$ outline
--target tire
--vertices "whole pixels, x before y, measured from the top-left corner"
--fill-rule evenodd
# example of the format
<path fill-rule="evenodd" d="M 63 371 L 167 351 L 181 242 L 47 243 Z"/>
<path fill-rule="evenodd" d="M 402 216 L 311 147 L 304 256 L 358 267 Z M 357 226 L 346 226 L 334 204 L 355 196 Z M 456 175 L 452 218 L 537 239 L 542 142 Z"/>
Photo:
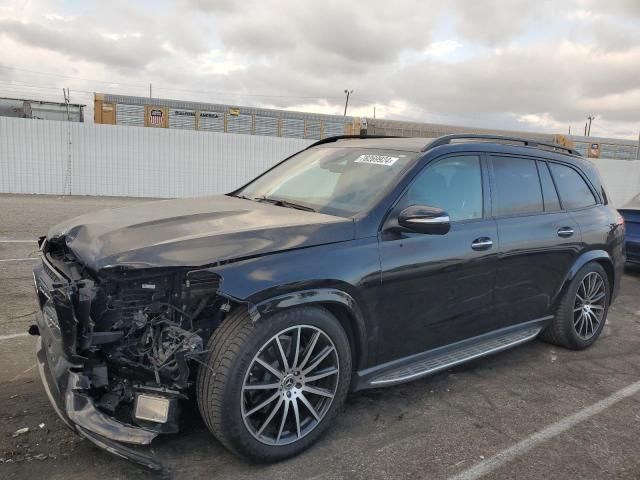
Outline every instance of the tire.
<path fill-rule="evenodd" d="M 231 451 L 249 460 L 257 462 L 275 462 L 298 454 L 314 443 L 330 424 L 344 402 L 351 380 L 352 364 L 349 340 L 338 320 L 325 308 L 316 306 L 291 308 L 254 323 L 246 311 L 240 309 L 232 313 L 211 336 L 207 346 L 209 352 L 204 364 L 199 367 L 197 378 L 197 402 L 202 418 L 213 435 Z M 290 366 L 290 373 L 282 374 L 283 355 Z M 321 356 L 325 355 L 316 368 L 303 375 Z M 277 377 L 262 364 L 267 363 L 283 377 Z M 276 399 L 254 412 L 262 403 L 275 395 Z M 312 415 L 302 397 L 308 402 L 317 416 Z M 269 420 L 261 433 L 257 427 Z M 321 394 L 306 390 L 313 387 Z M 296 337 L 299 345 L 296 356 Z M 312 376 L 323 377 L 312 381 Z"/>
<path fill-rule="evenodd" d="M 599 263 L 591 262 L 582 267 L 578 272 L 561 298 L 553 319 L 540 335 L 541 340 L 572 350 L 582 350 L 592 345 L 600 335 L 606 321 L 610 297 L 610 287 L 607 273 Z M 596 301 L 587 299 L 590 281 L 594 280 L 597 285 L 603 284 L 590 298 Z M 585 309 L 585 304 L 589 304 L 589 309 Z M 582 302 L 581 298 L 588 301 Z"/>

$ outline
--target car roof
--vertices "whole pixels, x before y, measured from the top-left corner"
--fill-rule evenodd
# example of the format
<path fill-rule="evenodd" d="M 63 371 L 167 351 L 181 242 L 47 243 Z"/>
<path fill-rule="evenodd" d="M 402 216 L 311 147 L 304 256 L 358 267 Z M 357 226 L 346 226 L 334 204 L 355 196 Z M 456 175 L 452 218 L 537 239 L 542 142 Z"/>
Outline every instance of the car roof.
<path fill-rule="evenodd" d="M 414 152 L 425 152 L 438 147 L 464 144 L 468 147 L 472 145 L 476 147 L 482 145 L 482 150 L 486 150 L 488 146 L 497 146 L 503 151 L 510 148 L 518 149 L 524 147 L 528 149 L 530 154 L 537 152 L 542 156 L 542 152 L 552 152 L 567 157 L 580 158 L 579 153 L 573 149 L 553 143 L 548 143 L 528 138 L 511 137 L 482 134 L 451 134 L 432 138 L 411 137 L 361 136 L 345 136 L 329 137 L 312 144 L 309 148 L 316 146 L 331 147 L 384 149 Z"/>

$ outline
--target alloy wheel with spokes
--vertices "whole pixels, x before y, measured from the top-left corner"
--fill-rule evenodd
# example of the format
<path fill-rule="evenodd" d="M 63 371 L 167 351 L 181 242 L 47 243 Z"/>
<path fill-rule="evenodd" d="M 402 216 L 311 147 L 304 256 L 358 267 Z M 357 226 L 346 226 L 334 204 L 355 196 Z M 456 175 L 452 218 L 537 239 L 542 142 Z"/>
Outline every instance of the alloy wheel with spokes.
<path fill-rule="evenodd" d="M 241 408 L 244 424 L 253 437 L 264 444 L 280 446 L 292 443 L 311 433 L 321 422 L 330 408 L 339 384 L 340 367 L 338 353 L 332 340 L 323 330 L 311 325 L 298 325 L 283 330 L 272 337 L 259 349 L 250 364 L 243 383 L 241 395 Z"/>
<path fill-rule="evenodd" d="M 597 332 L 603 320 L 606 308 L 607 295 L 606 294 L 606 285 L 604 280 L 598 272 L 589 272 L 582 280 L 576 293 L 573 308 L 573 325 L 576 332 L 581 339 L 588 340 Z"/>

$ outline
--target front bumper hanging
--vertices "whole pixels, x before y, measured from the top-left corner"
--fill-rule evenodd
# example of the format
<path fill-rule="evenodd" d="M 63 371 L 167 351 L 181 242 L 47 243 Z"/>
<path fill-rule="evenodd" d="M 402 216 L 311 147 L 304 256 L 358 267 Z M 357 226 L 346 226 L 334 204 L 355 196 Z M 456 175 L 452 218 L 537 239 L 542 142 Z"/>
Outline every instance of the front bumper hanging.
<path fill-rule="evenodd" d="M 123 423 L 101 412 L 96 406 L 87 392 L 91 387 L 91 379 L 83 373 L 84 359 L 75 353 L 75 348 L 78 320 L 74 314 L 69 293 L 69 282 L 61 276 L 55 277 L 55 271 L 43 255 L 43 263 L 34 269 L 34 278 L 41 311 L 36 315 L 37 328 L 31 328 L 30 332 L 39 335 L 36 349 L 37 365 L 45 391 L 54 409 L 65 424 L 81 436 L 101 448 L 120 457 L 134 462 L 154 471 L 162 471 L 163 467 L 153 454 L 136 450 L 135 446 L 147 446 L 159 433 Z"/>

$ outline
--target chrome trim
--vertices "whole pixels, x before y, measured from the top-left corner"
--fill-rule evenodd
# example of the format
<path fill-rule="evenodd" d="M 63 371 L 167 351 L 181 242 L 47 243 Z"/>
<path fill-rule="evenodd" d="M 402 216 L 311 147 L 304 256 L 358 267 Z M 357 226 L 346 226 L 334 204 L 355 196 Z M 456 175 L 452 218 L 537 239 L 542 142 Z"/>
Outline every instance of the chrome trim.
<path fill-rule="evenodd" d="M 439 217 L 435 217 L 431 218 L 425 217 L 423 218 L 419 217 L 415 217 L 404 220 L 409 224 L 413 223 L 424 224 L 437 224 L 450 223 L 450 216 L 441 216 Z"/>
<path fill-rule="evenodd" d="M 571 228 L 560 228 L 559 230 L 558 228 L 557 234 L 560 236 L 570 236 L 574 234 L 575 233 L 573 229 Z"/>
<path fill-rule="evenodd" d="M 472 248 L 475 247 L 481 247 L 492 246 L 493 244 L 494 243 L 490 240 L 486 240 L 486 241 L 473 242 L 472 244 Z"/>
<path fill-rule="evenodd" d="M 67 282 L 68 280 L 58 269 L 54 267 L 52 263 L 49 261 L 44 253 L 42 253 L 41 256 L 42 261 L 54 274 L 60 280 L 64 282 Z"/>
<path fill-rule="evenodd" d="M 521 338 L 513 342 L 472 355 L 444 364 L 434 368 L 428 369 L 409 375 L 388 380 L 373 380 L 368 383 L 371 385 L 376 385 L 395 384 L 423 377 L 446 369 L 456 365 L 492 354 L 497 353 L 529 341 L 535 339 L 542 329 L 542 327 L 536 327 L 532 334 Z"/>

